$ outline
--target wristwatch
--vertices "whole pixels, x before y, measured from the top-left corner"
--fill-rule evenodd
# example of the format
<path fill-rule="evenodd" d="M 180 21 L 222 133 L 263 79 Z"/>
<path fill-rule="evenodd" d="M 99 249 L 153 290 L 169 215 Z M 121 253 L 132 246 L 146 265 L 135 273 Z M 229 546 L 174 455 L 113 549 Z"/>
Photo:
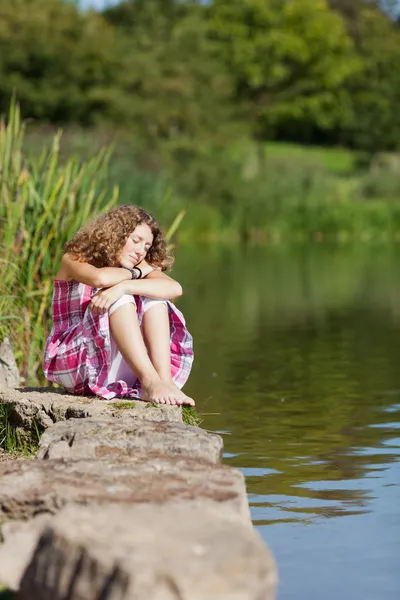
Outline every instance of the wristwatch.
<path fill-rule="evenodd" d="M 142 272 L 140 268 L 138 267 L 137 266 L 132 269 L 131 269 L 127 267 L 123 266 L 121 267 L 127 270 L 131 273 L 131 279 L 133 280 L 142 278 Z"/>

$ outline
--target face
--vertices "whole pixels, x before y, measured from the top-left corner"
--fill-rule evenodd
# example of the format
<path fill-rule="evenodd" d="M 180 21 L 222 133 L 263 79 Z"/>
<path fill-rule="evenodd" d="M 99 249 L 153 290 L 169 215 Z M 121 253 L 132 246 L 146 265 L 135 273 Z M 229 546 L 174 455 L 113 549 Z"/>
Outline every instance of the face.
<path fill-rule="evenodd" d="M 146 257 L 147 253 L 153 242 L 153 234 L 150 228 L 147 224 L 139 224 L 130 235 L 121 251 L 119 262 L 120 262 L 121 266 L 127 267 L 131 269 L 142 261 Z"/>

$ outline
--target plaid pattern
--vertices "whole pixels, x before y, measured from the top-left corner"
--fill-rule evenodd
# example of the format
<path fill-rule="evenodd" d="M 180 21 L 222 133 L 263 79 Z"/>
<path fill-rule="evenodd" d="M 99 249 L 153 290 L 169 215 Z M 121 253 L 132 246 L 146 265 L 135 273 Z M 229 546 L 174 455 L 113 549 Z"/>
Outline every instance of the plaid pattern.
<path fill-rule="evenodd" d="M 116 397 L 141 398 L 141 386 L 138 378 L 132 388 L 123 381 L 118 381 L 106 384 L 108 371 L 111 360 L 111 344 L 108 312 L 100 315 L 93 314 L 89 307 L 90 301 L 97 289 L 81 283 L 55 280 L 52 305 L 53 327 L 46 343 L 43 368 L 46 379 L 61 385 L 70 393 L 82 395 L 96 395 L 108 400 Z M 181 388 L 187 380 L 193 363 L 192 336 L 187 331 L 183 315 L 172 303 L 167 301 L 171 336 L 171 371 L 174 383 Z M 135 296 L 138 317 L 140 323 L 143 316 L 143 297 Z"/>

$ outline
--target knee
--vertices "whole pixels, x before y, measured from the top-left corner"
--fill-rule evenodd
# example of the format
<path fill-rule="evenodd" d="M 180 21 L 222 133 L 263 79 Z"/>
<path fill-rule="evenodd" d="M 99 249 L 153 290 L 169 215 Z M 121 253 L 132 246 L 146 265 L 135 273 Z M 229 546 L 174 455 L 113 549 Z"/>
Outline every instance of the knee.
<path fill-rule="evenodd" d="M 163 307 L 162 311 L 163 309 L 164 311 L 164 307 L 167 307 L 167 302 L 164 300 L 159 300 L 147 298 L 143 298 L 143 313 L 145 313 L 150 309 L 155 308 L 153 307 L 158 307 L 159 311 L 161 308 L 159 307 Z"/>
<path fill-rule="evenodd" d="M 110 316 L 117 310 L 121 307 L 124 306 L 128 305 L 132 305 L 135 310 L 136 310 L 136 304 L 133 296 L 131 295 L 126 294 L 112 304 L 108 310 Z"/>

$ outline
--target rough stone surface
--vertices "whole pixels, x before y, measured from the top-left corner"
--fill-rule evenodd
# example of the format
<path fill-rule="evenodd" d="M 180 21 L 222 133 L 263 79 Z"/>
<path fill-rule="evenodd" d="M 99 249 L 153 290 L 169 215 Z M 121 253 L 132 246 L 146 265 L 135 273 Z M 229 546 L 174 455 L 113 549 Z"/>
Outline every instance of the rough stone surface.
<path fill-rule="evenodd" d="M 118 399 L 110 401 L 103 400 L 96 397 L 88 397 L 69 395 L 62 390 L 54 388 L 8 388 L 2 387 L 0 391 L 0 404 L 4 404 L 8 408 L 10 420 L 14 426 L 29 430 L 36 426 L 40 431 L 46 429 L 58 421 L 62 421 L 72 418 L 105 418 L 109 417 L 122 418 L 131 417 L 153 421 L 161 421 L 182 422 L 182 411 L 180 407 L 163 405 L 157 406 L 141 401 L 133 401 L 128 409 L 129 401 Z"/>
<path fill-rule="evenodd" d="M 63 458 L 70 460 L 89 458 L 102 458 L 109 455 L 115 458 L 125 455 L 140 457 L 147 457 L 157 455 L 165 457 L 173 457 L 180 456 L 194 460 L 215 463 L 220 461 L 223 448 L 223 442 L 221 437 L 215 434 L 211 434 L 197 427 L 186 426 L 180 423 L 144 421 L 132 418 L 114 419 L 87 419 L 81 420 L 73 419 L 55 424 L 45 431 L 40 441 L 37 457 L 44 459 L 52 459 Z"/>
<path fill-rule="evenodd" d="M 9 339 L 7 337 L 2 341 L 0 343 L 0 387 L 10 387 L 12 388 L 18 386 L 20 382 L 20 377 L 13 351 L 12 345 Z"/>
<path fill-rule="evenodd" d="M 27 565 L 31 559 L 34 549 L 46 523 L 53 517 L 47 514 L 42 514 L 28 521 L 10 521 L 1 525 L 1 534 L 4 542 L 0 545 L 0 590 L 2 585 L 10 589 L 17 589 Z"/>
<path fill-rule="evenodd" d="M 238 522 L 227 521 L 206 509 L 199 512 L 194 506 L 176 506 L 172 504 L 159 507 L 158 511 L 151 506 L 116 507 L 115 505 L 101 508 L 68 507 L 53 519 L 42 535 L 22 579 L 18 600 L 141 600 L 271 600 L 275 597 L 276 571 L 273 559 L 256 532 Z"/>
<path fill-rule="evenodd" d="M 181 459 L 147 458 L 130 457 L 117 459 L 107 458 L 102 460 L 92 459 L 77 461 L 46 461 L 34 460 L 0 463 L 0 522 L 10 519 L 26 520 L 43 513 L 55 514 L 68 503 L 98 505 L 107 503 L 150 504 L 155 514 L 159 509 L 159 505 L 174 502 L 190 503 L 197 507 L 199 514 L 208 506 L 223 518 L 230 518 L 251 526 L 250 513 L 247 500 L 244 478 L 240 471 L 224 465 L 214 465 Z"/>

